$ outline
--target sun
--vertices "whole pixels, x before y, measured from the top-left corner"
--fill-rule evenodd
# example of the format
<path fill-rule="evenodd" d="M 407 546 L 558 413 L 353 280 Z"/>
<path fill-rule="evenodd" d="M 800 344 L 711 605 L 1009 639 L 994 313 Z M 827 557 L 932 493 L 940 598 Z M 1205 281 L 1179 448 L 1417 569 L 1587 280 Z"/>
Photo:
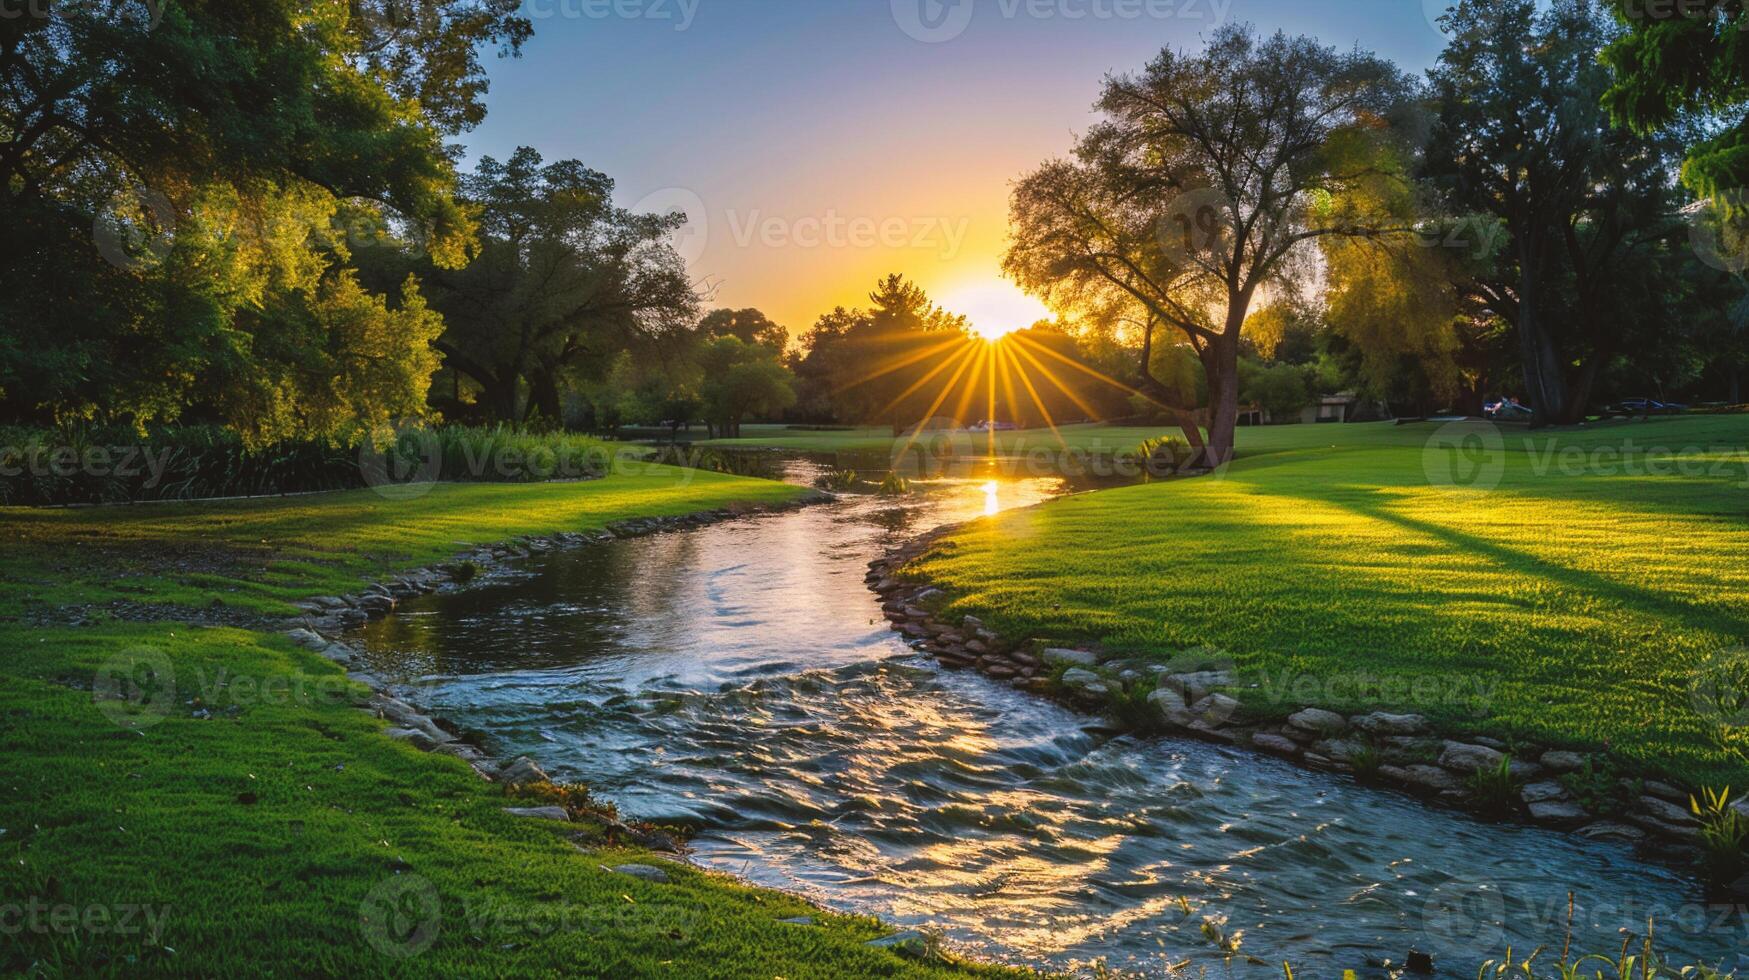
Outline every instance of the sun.
<path fill-rule="evenodd" d="M 950 312 L 964 315 L 973 334 L 987 341 L 994 342 L 1016 331 L 1026 329 L 1040 320 L 1054 319 L 1054 315 L 1042 302 L 1026 294 L 1009 281 L 1002 279 L 990 279 L 968 284 L 946 292 L 941 300 L 942 307 Z"/>

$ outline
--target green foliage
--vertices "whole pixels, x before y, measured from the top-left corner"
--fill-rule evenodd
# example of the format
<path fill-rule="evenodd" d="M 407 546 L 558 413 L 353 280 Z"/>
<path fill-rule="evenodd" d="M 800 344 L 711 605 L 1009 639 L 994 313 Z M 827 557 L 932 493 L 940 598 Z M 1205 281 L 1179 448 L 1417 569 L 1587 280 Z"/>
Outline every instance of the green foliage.
<path fill-rule="evenodd" d="M 1589 812 L 1606 817 L 1622 813 L 1641 796 L 1641 780 L 1626 778 L 1617 765 L 1607 756 L 1587 755 L 1580 769 L 1560 775 L 1557 780 L 1572 794 L 1575 801 Z"/>
<path fill-rule="evenodd" d="M 1494 814 L 1503 814 L 1511 811 L 1517 804 L 1517 785 L 1511 769 L 1511 755 L 1503 755 L 1498 764 L 1492 767 L 1482 767 L 1470 774 L 1466 782 L 1473 802 L 1486 812 Z"/>
<path fill-rule="evenodd" d="M 905 477 L 894 471 L 889 471 L 877 489 L 877 493 L 882 496 L 902 496 L 911 492 L 910 482 Z"/>
<path fill-rule="evenodd" d="M 777 351 L 763 344 L 749 344 L 731 334 L 705 341 L 699 360 L 703 376 L 698 390 L 704 415 L 724 437 L 737 437 L 742 419 L 752 415 L 774 415 L 794 404 L 797 398 L 793 374 L 781 362 Z"/>
<path fill-rule="evenodd" d="M 1369 743 L 1363 745 L 1349 756 L 1348 760 L 1356 780 L 1363 783 L 1375 781 L 1384 762 L 1384 756 L 1378 747 Z"/>
<path fill-rule="evenodd" d="M 1313 394 L 1308 384 L 1306 369 L 1298 365 L 1282 363 L 1266 365 L 1242 358 L 1239 362 L 1240 401 L 1258 404 L 1276 422 L 1297 421 L 1299 411 L 1313 403 Z"/>
<path fill-rule="evenodd" d="M 476 117 L 483 78 L 472 52 L 477 43 L 520 44 L 528 25 L 505 0 L 443 0 L 421 8 L 435 14 L 385 44 L 342 4 L 126 0 L 115 4 L 56 3 L 54 16 L 10 16 L 0 28 L 8 55 L 0 64 L 0 131 L 9 134 L 0 159 L 0 320 L 0 418 L 38 422 L 155 423 L 220 420 L 235 426 L 251 446 L 339 434 L 348 426 L 419 414 L 432 369 L 428 343 L 438 324 L 404 274 L 365 290 L 350 270 L 351 250 L 363 238 L 425 249 L 439 264 L 459 264 L 474 228 L 468 213 L 453 197 L 454 176 L 443 133 Z M 358 0 L 357 9 L 387 6 L 387 0 Z"/>
<path fill-rule="evenodd" d="M 835 468 L 827 471 L 816 478 L 815 485 L 822 489 L 837 492 L 844 492 L 854 489 L 860 482 L 860 478 L 856 470 Z"/>
<path fill-rule="evenodd" d="M 1700 822 L 1700 834 L 1709 856 L 1708 868 L 1722 880 L 1732 879 L 1744 869 L 1749 845 L 1749 819 L 1732 806 L 1731 790 L 1728 786 L 1720 790 L 1703 788 L 1699 798 L 1690 797 L 1691 810 Z"/>
<path fill-rule="evenodd" d="M 1133 451 L 1133 458 L 1139 461 L 1148 477 L 1162 477 L 1176 473 L 1193 458 L 1194 454 L 1188 442 L 1178 435 L 1162 435 L 1146 439 Z"/>
<path fill-rule="evenodd" d="M 169 426 L 150 428 L 143 434 L 129 428 L 77 427 L 61 430 L 20 427 L 0 427 L 0 505 L 78 504 L 283 494 L 349 489 L 364 486 L 373 473 L 403 475 L 409 480 L 463 482 L 538 482 L 551 479 L 593 479 L 608 472 L 614 449 L 599 440 L 563 434 L 537 434 L 504 428 L 445 427 L 403 430 L 374 442 L 371 433 L 353 429 L 350 439 L 318 438 L 254 446 L 234 430 L 213 426 Z"/>

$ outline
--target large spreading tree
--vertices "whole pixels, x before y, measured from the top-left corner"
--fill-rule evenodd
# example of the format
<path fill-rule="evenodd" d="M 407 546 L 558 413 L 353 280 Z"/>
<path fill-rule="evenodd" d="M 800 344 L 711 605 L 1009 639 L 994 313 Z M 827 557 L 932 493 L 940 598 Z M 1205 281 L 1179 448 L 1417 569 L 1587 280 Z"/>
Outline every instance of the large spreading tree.
<path fill-rule="evenodd" d="M 1243 324 L 1258 295 L 1287 284 L 1307 257 L 1306 246 L 1325 236 L 1375 237 L 1407 233 L 1403 216 L 1372 212 L 1368 204 L 1385 196 L 1355 192 L 1404 175 L 1383 170 L 1402 155 L 1379 152 L 1378 146 L 1401 138 L 1399 122 L 1413 89 L 1395 66 L 1366 52 L 1339 52 L 1304 37 L 1259 37 L 1247 26 L 1218 29 L 1200 54 L 1164 50 L 1141 74 L 1109 78 L 1099 105 L 1105 117 L 1082 138 L 1071 159 L 1051 161 L 1022 180 L 1012 196 L 1012 243 L 1004 268 L 1019 284 L 1059 306 L 1097 306 L 1119 298 L 1134 305 L 1149 328 L 1138 376 L 1144 393 L 1156 388 L 1148 371 L 1154 323 L 1177 330 L 1195 350 L 1207 374 L 1211 413 L 1203 462 L 1216 466 L 1232 457 L 1238 402 L 1238 358 Z M 1184 425 L 1192 444 L 1204 443 L 1195 424 Z"/>
<path fill-rule="evenodd" d="M 670 238 L 683 216 L 635 214 L 612 204 L 613 180 L 572 160 L 546 164 L 535 150 L 523 146 L 504 162 L 487 156 L 463 182 L 463 197 L 479 215 L 479 248 L 472 261 L 460 270 L 430 260 L 415 266 L 446 326 L 436 345 L 447 367 L 468 378 L 487 417 L 499 421 L 562 420 L 562 391 L 579 371 L 603 376 L 623 349 L 686 339 L 695 320 L 698 300 L 682 259 L 671 249 Z M 392 264 L 383 280 L 388 282 L 402 275 Z"/>
<path fill-rule="evenodd" d="M 412 240 L 447 264 L 461 263 L 474 226 L 453 195 L 455 176 L 443 139 L 479 120 L 485 82 L 477 51 L 496 44 L 512 52 L 529 31 L 512 0 L 438 0 L 413 7 L 397 0 L 310 4 L 304 0 L 117 0 L 101 3 L 51 3 L 0 20 L 0 280 L 0 415 L 16 419 L 150 422 L 195 416 L 230 423 L 252 441 L 335 433 L 423 409 L 436 321 L 405 280 L 366 292 L 350 267 L 351 229 Z"/>
<path fill-rule="evenodd" d="M 1507 240 L 1494 267 L 1470 280 L 1467 292 L 1514 328 L 1526 399 L 1542 422 L 1572 423 L 1584 418 L 1597 377 L 1617 357 L 1635 348 L 1635 337 L 1660 321 L 1665 287 L 1676 273 L 1672 239 L 1681 229 L 1672 192 L 1673 143 L 1614 127 L 1601 105 L 1609 78 L 1597 56 L 1617 31 L 1590 0 L 1561 0 L 1544 8 L 1532 0 L 1462 0 L 1444 20 L 1453 38 L 1430 76 L 1438 114 L 1424 159 L 1424 174 L 1436 185 L 1449 212 L 1500 225 Z"/>

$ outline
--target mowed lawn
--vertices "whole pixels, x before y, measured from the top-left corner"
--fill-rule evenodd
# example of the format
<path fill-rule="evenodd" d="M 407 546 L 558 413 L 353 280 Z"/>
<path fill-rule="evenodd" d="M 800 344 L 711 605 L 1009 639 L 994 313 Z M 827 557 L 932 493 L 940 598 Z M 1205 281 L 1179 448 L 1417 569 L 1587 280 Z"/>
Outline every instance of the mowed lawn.
<path fill-rule="evenodd" d="M 369 694 L 333 664 L 278 635 L 225 624 L 223 614 L 285 613 L 292 598 L 356 590 L 370 577 L 441 560 L 468 545 L 565 530 L 592 530 L 617 520 L 792 499 L 799 487 L 661 467 L 629 466 L 605 480 L 580 484 L 438 486 L 415 500 L 388 500 L 368 491 L 277 500 L 97 509 L 0 511 L 7 556 L 0 568 L 0 974 L 13 975 L 675 976 L 932 976 L 990 972 L 917 962 L 862 944 L 891 931 L 871 919 L 823 914 L 796 899 L 667 863 L 672 882 L 650 883 L 605 869 L 660 858 L 611 848 L 581 852 L 570 838 L 574 826 L 514 817 L 503 810 L 516 803 L 454 758 L 421 753 L 382 734 L 385 723 L 360 710 Z M 94 699 L 93 684 L 143 657 L 170 666 L 147 712 L 117 718 L 118 703 Z M 779 921 L 813 915 L 816 926 Z"/>
<path fill-rule="evenodd" d="M 1701 784 L 1749 786 L 1742 748 L 1693 706 L 1691 688 L 1722 652 L 1749 643 L 1749 450 L 1749 416 L 1710 416 L 1601 425 L 1552 435 L 1490 426 L 1391 425 L 1301 426 L 1244 430 L 1241 459 L 1213 476 L 1094 492 L 976 522 L 953 534 L 913 568 L 956 596 L 953 611 L 980 615 L 1011 635 L 1091 643 L 1161 661 L 1207 645 L 1241 669 L 1244 701 L 1274 716 L 1308 704 L 1412 710 L 1434 717 L 1446 730 L 1616 753 L 1646 770 Z"/>

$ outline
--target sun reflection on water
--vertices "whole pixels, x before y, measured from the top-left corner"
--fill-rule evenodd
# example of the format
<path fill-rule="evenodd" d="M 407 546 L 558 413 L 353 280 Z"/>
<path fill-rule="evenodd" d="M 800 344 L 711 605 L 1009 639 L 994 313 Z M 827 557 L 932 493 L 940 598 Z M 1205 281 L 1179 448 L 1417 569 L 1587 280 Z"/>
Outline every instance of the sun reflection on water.
<path fill-rule="evenodd" d="M 1001 511 L 999 496 L 1000 484 L 995 480 L 990 480 L 984 484 L 982 488 L 985 497 L 984 516 L 993 516 Z"/>

